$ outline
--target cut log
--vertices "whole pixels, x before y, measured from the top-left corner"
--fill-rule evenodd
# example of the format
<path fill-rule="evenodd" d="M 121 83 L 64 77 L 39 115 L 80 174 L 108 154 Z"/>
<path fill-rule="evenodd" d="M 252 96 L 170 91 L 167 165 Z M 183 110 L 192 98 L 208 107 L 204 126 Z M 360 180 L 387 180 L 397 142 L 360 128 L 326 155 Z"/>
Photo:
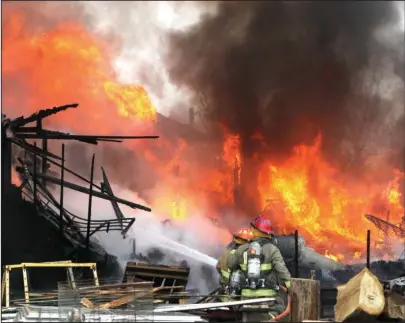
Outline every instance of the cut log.
<path fill-rule="evenodd" d="M 355 276 L 346 284 L 338 287 L 337 302 L 335 308 L 335 321 L 339 322 L 352 320 L 360 320 L 364 319 L 371 320 L 379 315 L 383 312 L 385 305 L 385 301 L 383 288 L 377 277 L 372 274 L 366 267 L 360 273 Z"/>
<path fill-rule="evenodd" d="M 386 303 L 385 308 L 383 312 L 383 315 L 389 318 L 405 320 L 405 298 L 400 295 L 396 293 L 388 292 L 386 295 Z"/>
<path fill-rule="evenodd" d="M 301 322 L 304 320 L 319 320 L 319 281 L 315 280 L 307 279 L 300 279 L 292 278 L 291 281 L 291 285 L 290 292 L 292 300 L 291 309 L 291 322 Z"/>

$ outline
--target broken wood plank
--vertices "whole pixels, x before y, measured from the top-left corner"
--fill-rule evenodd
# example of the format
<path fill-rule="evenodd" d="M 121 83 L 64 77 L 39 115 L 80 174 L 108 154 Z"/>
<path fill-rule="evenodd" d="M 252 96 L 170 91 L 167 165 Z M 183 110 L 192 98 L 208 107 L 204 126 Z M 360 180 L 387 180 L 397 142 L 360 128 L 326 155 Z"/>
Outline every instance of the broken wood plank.
<path fill-rule="evenodd" d="M 371 320 L 375 318 L 383 312 L 385 305 L 385 301 L 383 288 L 377 277 L 372 274 L 366 267 L 360 273 L 355 276 L 346 284 L 338 287 L 337 302 L 335 306 L 335 321 L 340 322 L 347 320 L 362 319 L 366 319 Z"/>
<path fill-rule="evenodd" d="M 319 281 L 308 279 L 291 278 L 291 284 L 290 293 L 292 301 L 291 310 L 291 322 L 301 322 L 304 320 L 318 320 L 320 315 L 319 310 L 319 301 L 320 303 L 319 294 Z"/>
<path fill-rule="evenodd" d="M 161 289 L 160 287 L 156 287 L 149 291 L 140 293 L 137 295 L 129 295 L 98 306 L 97 309 L 109 309 L 118 307 L 124 305 L 142 297 L 152 294 L 157 291 Z"/>
<path fill-rule="evenodd" d="M 151 209 L 142 205 L 128 201 L 102 193 L 97 191 L 93 191 L 93 195 L 96 197 L 111 201 L 112 200 L 117 202 L 128 206 L 135 209 L 139 209 L 150 212 Z M 65 187 L 85 194 L 89 194 L 89 189 L 85 187 L 66 181 L 63 182 Z M 60 179 L 48 175 L 40 174 L 36 174 L 36 177 L 40 179 L 44 179 L 48 182 L 58 185 L 62 185 Z M 23 173 L 22 167 L 16 167 L 16 172 Z M 32 176 L 31 171 L 30 174 Z"/>
<path fill-rule="evenodd" d="M 94 304 L 87 298 L 83 297 L 85 298 L 81 298 L 80 303 L 82 305 L 87 308 L 93 308 L 91 309 L 95 308 Z"/>
<path fill-rule="evenodd" d="M 103 179 L 102 187 L 103 187 L 105 192 L 110 195 L 113 196 L 115 196 L 113 192 L 112 188 L 110 184 L 107 176 L 103 167 L 101 167 Z M 124 216 L 120 208 L 119 207 L 118 203 L 114 201 L 110 201 L 116 216 L 117 220 L 120 222 L 121 226 L 121 230 L 123 230 L 123 226 L 122 221 L 124 218 Z"/>

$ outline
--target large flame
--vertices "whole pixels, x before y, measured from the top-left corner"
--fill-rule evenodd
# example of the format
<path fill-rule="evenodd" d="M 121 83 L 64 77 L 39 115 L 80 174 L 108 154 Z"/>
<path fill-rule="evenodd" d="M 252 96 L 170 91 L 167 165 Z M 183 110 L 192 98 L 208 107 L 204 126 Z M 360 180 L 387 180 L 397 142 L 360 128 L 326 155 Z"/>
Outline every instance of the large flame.
<path fill-rule="evenodd" d="M 77 101 L 82 107 L 76 111 L 63 113 L 52 118 L 52 126 L 81 133 L 106 132 L 115 133 L 133 129 L 135 122 L 137 131 L 149 130 L 158 131 L 156 126 L 157 114 L 145 88 L 140 84 L 119 84 L 111 63 L 116 58 L 107 41 L 99 38 L 77 23 L 64 23 L 44 33 L 30 32 L 25 24 L 24 15 L 15 11 L 7 16 L 7 24 L 3 23 L 2 76 L 20 84 L 26 90 L 23 94 L 6 85 L 3 90 L 3 106 L 7 114 L 14 116 L 32 113 L 39 109 Z M 259 190 L 262 209 L 276 209 L 276 215 L 272 214 L 276 230 L 280 233 L 298 230 L 306 239 L 308 245 L 336 260 L 351 261 L 364 255 L 366 229 L 373 229 L 373 236 L 377 236 L 377 230 L 362 216 L 383 205 L 384 212 L 389 211 L 391 222 L 398 223 L 404 211 L 400 201 L 399 181 L 404 175 L 399 172 L 393 172 L 391 181 L 382 184 L 373 181 L 371 176 L 367 180 L 345 181 L 341 173 L 324 159 L 321 151 L 322 137 L 320 134 L 312 145 L 301 145 L 296 147 L 289 159 L 281 163 L 270 160 L 262 162 L 259 177 Z M 156 150 L 149 148 L 148 144 L 137 144 L 136 149 L 152 166 L 160 181 L 149 201 L 155 212 L 179 220 L 191 217 L 195 214 L 212 216 L 225 206 L 232 207 L 234 186 L 241 184 L 241 172 L 243 161 L 240 151 L 240 137 L 223 127 L 223 143 L 208 143 L 204 151 L 195 151 L 190 143 L 183 139 L 169 140 L 161 137 Z M 128 144 L 127 148 L 134 148 L 133 144 Z M 207 155 L 215 157 L 207 161 Z M 204 163 L 198 160 L 204 156 Z"/>

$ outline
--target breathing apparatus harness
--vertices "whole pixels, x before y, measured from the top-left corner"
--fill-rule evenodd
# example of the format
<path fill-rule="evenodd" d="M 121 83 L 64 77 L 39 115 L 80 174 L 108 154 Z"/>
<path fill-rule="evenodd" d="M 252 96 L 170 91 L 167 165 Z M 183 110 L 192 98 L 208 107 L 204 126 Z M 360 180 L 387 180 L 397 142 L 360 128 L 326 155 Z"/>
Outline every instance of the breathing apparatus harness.
<path fill-rule="evenodd" d="M 265 288 L 265 280 L 261 274 L 261 264 L 264 257 L 261 253 L 262 249 L 260 244 L 256 240 L 250 244 L 247 254 L 245 254 L 247 259 L 247 284 L 250 289 Z"/>
<path fill-rule="evenodd" d="M 244 259 L 243 264 L 240 265 L 241 269 L 233 271 L 230 277 L 229 289 L 230 297 L 243 296 L 242 290 L 247 290 L 258 291 L 254 294 L 261 294 L 261 290 L 264 293 L 270 289 L 278 293 L 279 285 L 270 283 L 266 278 L 271 270 L 271 264 L 264 263 L 265 258 L 262 248 L 263 244 L 272 243 L 266 239 L 258 239 L 251 242 L 247 251 L 244 252 L 243 257 Z"/>

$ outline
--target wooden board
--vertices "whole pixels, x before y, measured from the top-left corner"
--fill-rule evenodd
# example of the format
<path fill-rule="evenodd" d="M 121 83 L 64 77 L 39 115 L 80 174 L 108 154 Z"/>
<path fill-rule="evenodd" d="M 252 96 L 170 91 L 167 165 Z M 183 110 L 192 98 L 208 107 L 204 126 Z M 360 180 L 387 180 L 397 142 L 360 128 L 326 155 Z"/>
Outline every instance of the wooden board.
<path fill-rule="evenodd" d="M 260 298 L 241 300 L 236 301 L 220 302 L 213 303 L 197 304 L 187 304 L 174 306 L 160 307 L 154 309 L 152 313 L 178 312 L 182 311 L 201 310 L 220 308 L 224 308 L 234 306 L 246 305 L 251 304 L 258 304 L 263 303 L 274 302 L 276 298 L 270 297 L 266 298 Z"/>
<path fill-rule="evenodd" d="M 405 320 L 405 299 L 400 295 L 396 293 L 387 292 L 386 297 L 386 304 L 383 313 L 386 316 L 390 318 L 397 319 Z"/>
<path fill-rule="evenodd" d="M 292 322 L 301 322 L 305 320 L 315 320 L 315 321 L 319 319 L 319 301 L 320 303 L 319 294 L 319 281 L 307 279 L 292 278 L 291 283 L 290 293 L 292 298 L 291 313 L 290 317 Z"/>
<path fill-rule="evenodd" d="M 385 301 L 383 288 L 377 277 L 372 274 L 366 267 L 360 273 L 355 276 L 344 285 L 338 287 L 338 291 L 337 300 L 335 308 L 335 321 L 340 322 L 357 317 L 360 319 L 366 318 L 371 319 L 381 314 L 385 306 Z"/>

